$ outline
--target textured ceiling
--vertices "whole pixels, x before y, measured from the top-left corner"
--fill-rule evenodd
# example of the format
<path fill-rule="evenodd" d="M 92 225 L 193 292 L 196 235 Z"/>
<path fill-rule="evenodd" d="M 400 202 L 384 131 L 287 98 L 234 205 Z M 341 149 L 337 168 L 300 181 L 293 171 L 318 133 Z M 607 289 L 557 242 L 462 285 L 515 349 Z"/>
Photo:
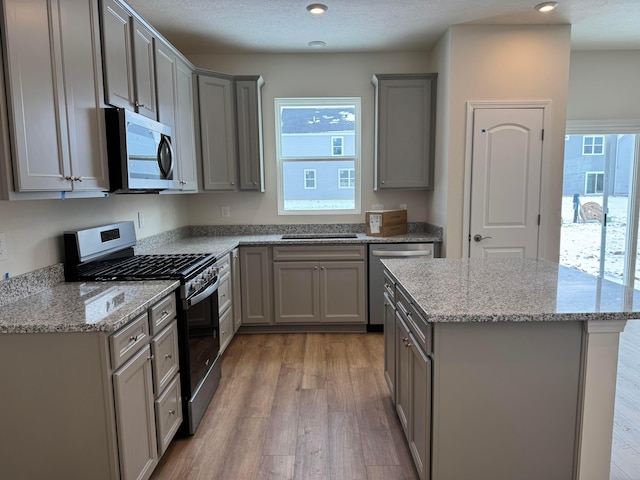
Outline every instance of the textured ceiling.
<path fill-rule="evenodd" d="M 595 50 L 640 49 L 640 0 L 559 0 L 559 6 L 552 13 L 542 14 L 533 9 L 538 0 L 322 0 L 330 8 L 323 15 L 315 16 L 307 12 L 306 6 L 313 1 L 293 0 L 128 0 L 129 4 L 143 17 L 184 53 L 263 52 L 306 52 L 310 41 L 320 40 L 327 43 L 322 52 L 361 52 L 428 51 L 449 26 L 459 24 L 572 24 L 572 49 Z"/>

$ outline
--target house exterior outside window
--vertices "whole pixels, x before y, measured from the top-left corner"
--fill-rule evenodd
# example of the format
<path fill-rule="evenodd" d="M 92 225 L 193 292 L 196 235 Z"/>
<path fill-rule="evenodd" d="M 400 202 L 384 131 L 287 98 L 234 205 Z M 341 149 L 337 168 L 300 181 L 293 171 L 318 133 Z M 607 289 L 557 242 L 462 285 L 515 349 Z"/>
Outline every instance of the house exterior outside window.
<path fill-rule="evenodd" d="M 586 172 L 585 177 L 585 195 L 601 195 L 604 190 L 604 172 Z"/>
<path fill-rule="evenodd" d="M 354 188 L 355 184 L 355 169 L 338 169 L 338 188 L 343 189 L 350 188 Z"/>
<path fill-rule="evenodd" d="M 316 169 L 304 169 L 304 188 L 307 189 L 316 189 Z"/>
<path fill-rule="evenodd" d="M 582 155 L 604 155 L 604 136 L 597 135 L 592 136 L 587 135 L 583 136 L 583 140 Z"/>
<path fill-rule="evenodd" d="M 341 214 L 357 214 L 361 213 L 360 184 L 360 98 L 351 97 L 323 98 L 275 98 L 276 131 L 277 195 L 278 215 Z"/>

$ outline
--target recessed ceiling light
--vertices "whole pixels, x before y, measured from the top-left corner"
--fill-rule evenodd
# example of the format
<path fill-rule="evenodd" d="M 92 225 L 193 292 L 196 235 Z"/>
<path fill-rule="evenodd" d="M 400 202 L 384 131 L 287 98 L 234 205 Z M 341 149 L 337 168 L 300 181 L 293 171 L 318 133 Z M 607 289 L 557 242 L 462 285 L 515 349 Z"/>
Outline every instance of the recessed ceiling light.
<path fill-rule="evenodd" d="M 543 13 L 549 12 L 553 10 L 558 6 L 558 2 L 544 2 L 535 6 L 535 9 Z"/>
<path fill-rule="evenodd" d="M 310 41 L 308 44 L 309 47 L 314 48 L 322 48 L 326 46 L 326 42 L 322 41 Z"/>
<path fill-rule="evenodd" d="M 306 7 L 309 12 L 315 15 L 319 15 L 327 11 L 328 9 L 327 5 L 317 3 L 315 4 L 311 4 Z"/>

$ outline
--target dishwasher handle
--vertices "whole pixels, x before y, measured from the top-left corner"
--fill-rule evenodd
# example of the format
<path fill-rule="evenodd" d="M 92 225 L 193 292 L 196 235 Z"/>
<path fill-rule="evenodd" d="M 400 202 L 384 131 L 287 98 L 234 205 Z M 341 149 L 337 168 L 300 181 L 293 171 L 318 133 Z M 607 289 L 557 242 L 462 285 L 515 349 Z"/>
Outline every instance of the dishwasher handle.
<path fill-rule="evenodd" d="M 411 250 L 399 251 L 377 250 L 372 250 L 371 253 L 372 256 L 381 257 L 433 257 L 433 252 L 431 248 L 427 250 Z"/>

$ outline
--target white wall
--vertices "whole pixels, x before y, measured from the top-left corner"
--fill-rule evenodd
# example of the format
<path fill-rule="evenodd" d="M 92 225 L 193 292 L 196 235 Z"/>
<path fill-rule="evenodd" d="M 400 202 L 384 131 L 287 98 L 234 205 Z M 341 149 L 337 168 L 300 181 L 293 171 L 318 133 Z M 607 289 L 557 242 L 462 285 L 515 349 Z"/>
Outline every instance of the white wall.
<path fill-rule="evenodd" d="M 543 172 L 542 227 L 547 233 L 542 246 L 546 258 L 557 259 L 559 251 L 560 221 L 563 154 L 569 69 L 570 39 L 570 26 L 533 26 L 459 25 L 451 27 L 434 51 L 438 53 L 440 65 L 450 65 L 448 117 L 440 117 L 438 141 L 448 142 L 446 147 L 441 147 L 438 165 L 447 169 L 446 184 L 446 204 L 438 194 L 438 202 L 431 205 L 429 215 L 442 215 L 441 209 L 446 208 L 445 242 L 443 248 L 447 257 L 460 257 L 467 243 L 463 238 L 464 180 L 467 101 L 551 101 L 551 114 L 544 140 L 549 144 L 548 171 Z"/>
<path fill-rule="evenodd" d="M 567 115 L 567 120 L 633 120 L 640 119 L 640 50 L 628 50 L 624 51 L 571 51 L 570 64 L 569 89 Z"/>
<path fill-rule="evenodd" d="M 191 55 L 190 60 L 198 67 L 235 75 L 262 75 L 265 81 L 262 91 L 265 175 L 266 193 L 240 192 L 203 194 L 188 198 L 190 224 L 276 224 L 299 223 L 363 223 L 365 210 L 370 210 L 372 204 L 382 204 L 389 209 L 407 203 L 409 221 L 430 221 L 426 205 L 431 192 L 419 191 L 395 191 L 373 192 L 374 127 L 374 90 L 370 80 L 375 73 L 429 73 L 428 53 L 344 54 L 331 54 L 312 52 L 308 54 L 254 54 Z M 361 97 L 362 107 L 362 215 L 295 215 L 277 216 L 274 97 L 312 97 L 316 96 L 340 96 Z M 223 204 L 230 206 L 231 217 L 222 217 L 220 208 Z"/>
<path fill-rule="evenodd" d="M 135 220 L 137 237 L 142 238 L 175 228 L 186 225 L 185 195 L 113 195 L 108 198 L 57 200 L 0 201 L 0 231 L 6 234 L 9 257 L 7 261 L 0 261 L 0 274 L 2 279 L 7 272 L 14 276 L 64 261 L 61 235 L 65 230 L 90 227 L 120 221 Z M 137 212 L 142 212 L 146 221 L 144 229 L 137 229 Z"/>

